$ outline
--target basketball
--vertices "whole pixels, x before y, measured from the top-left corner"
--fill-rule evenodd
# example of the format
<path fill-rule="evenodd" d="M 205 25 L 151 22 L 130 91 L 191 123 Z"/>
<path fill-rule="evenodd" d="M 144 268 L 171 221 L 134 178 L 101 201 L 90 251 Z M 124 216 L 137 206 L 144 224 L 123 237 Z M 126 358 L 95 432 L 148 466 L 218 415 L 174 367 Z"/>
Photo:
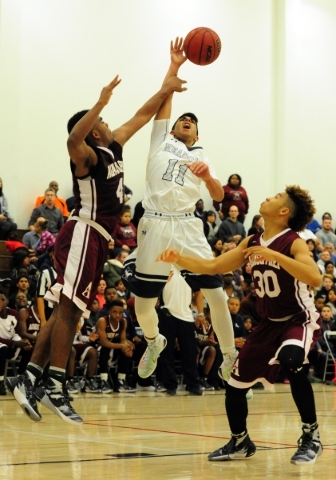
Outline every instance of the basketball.
<path fill-rule="evenodd" d="M 216 32 L 209 28 L 203 27 L 198 27 L 189 32 L 185 38 L 183 48 L 186 56 L 192 63 L 203 66 L 213 63 L 219 56 L 221 49 L 221 41 Z"/>

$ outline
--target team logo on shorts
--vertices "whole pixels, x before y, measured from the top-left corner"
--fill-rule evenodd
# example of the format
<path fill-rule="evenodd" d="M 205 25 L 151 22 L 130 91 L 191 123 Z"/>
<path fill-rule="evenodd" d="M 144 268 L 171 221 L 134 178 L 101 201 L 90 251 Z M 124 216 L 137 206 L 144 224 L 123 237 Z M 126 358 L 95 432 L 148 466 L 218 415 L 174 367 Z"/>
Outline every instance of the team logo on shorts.
<path fill-rule="evenodd" d="M 87 298 L 90 298 L 90 295 L 92 286 L 92 282 L 89 283 L 89 284 L 84 291 L 83 293 L 82 291 L 82 295 Z"/>

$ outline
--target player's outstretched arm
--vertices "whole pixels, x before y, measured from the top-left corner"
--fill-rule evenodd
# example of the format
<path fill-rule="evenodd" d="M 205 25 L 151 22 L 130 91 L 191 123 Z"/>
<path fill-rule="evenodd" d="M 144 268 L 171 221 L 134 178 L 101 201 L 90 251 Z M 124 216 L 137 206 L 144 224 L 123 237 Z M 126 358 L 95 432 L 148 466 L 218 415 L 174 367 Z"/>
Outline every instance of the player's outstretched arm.
<path fill-rule="evenodd" d="M 183 46 L 183 38 L 179 37 L 176 37 L 175 42 L 171 41 L 170 45 L 170 49 L 171 63 L 167 73 L 164 79 L 163 84 L 172 76 L 177 75 L 180 67 L 188 58 L 184 55 Z M 155 117 L 155 120 L 168 119 L 171 117 L 172 101 L 173 95 L 173 91 L 164 101 L 161 105 Z"/>
<path fill-rule="evenodd" d="M 293 242 L 291 249 L 291 254 L 294 258 L 288 256 L 276 251 L 263 246 L 249 247 L 244 250 L 245 259 L 257 256 L 259 260 L 275 261 L 284 269 L 295 278 L 300 281 L 314 287 L 319 287 L 322 282 L 322 277 L 317 265 L 309 255 L 308 247 L 303 239 L 298 239 Z"/>
<path fill-rule="evenodd" d="M 188 89 L 184 86 L 187 82 L 178 78 L 176 74 L 171 73 L 166 75 L 165 80 L 160 90 L 143 105 L 129 121 L 113 132 L 115 140 L 122 146 L 139 130 L 150 121 L 153 116 L 158 112 L 161 106 L 168 96 L 175 92 L 182 92 Z"/>
<path fill-rule="evenodd" d="M 97 103 L 76 123 L 69 135 L 67 145 L 69 153 L 71 159 L 76 165 L 80 165 L 81 163 L 90 164 L 97 164 L 97 157 L 94 151 L 85 141 L 85 139 L 92 130 L 97 119 L 102 110 L 109 102 L 115 87 L 118 86 L 121 81 L 117 75 L 108 85 L 103 88 Z"/>
<path fill-rule="evenodd" d="M 247 243 L 248 239 L 245 239 L 241 244 L 232 250 L 224 254 L 210 260 L 208 259 L 200 259 L 182 255 L 174 249 L 167 249 L 160 254 L 155 261 L 163 261 L 167 263 L 175 263 L 185 269 L 192 272 L 202 274 L 207 274 L 211 275 L 221 273 L 237 269 L 247 261 L 244 257 L 243 249 L 247 247 Z"/>

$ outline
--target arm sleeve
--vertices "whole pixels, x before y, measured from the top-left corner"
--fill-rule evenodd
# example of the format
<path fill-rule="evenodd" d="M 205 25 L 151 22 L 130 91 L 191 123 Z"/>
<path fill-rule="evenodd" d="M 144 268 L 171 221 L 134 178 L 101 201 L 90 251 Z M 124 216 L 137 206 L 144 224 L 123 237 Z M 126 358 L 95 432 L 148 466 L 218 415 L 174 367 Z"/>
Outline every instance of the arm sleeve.
<path fill-rule="evenodd" d="M 150 158 L 153 154 L 159 147 L 162 144 L 169 133 L 169 119 L 163 119 L 161 120 L 155 120 L 153 123 L 153 127 L 151 137 L 150 147 L 149 154 Z"/>

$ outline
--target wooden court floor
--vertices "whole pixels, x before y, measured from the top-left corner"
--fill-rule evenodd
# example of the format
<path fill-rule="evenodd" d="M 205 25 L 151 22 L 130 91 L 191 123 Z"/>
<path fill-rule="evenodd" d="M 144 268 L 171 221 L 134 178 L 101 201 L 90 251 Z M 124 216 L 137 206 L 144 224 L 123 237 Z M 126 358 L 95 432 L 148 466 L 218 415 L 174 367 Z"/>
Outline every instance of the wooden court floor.
<path fill-rule="evenodd" d="M 82 426 L 68 425 L 44 407 L 39 407 L 44 419 L 38 423 L 31 422 L 24 414 L 10 394 L 0 398 L 0 479 L 12 480 L 73 479 L 177 479 L 181 480 L 198 479 L 282 479 L 327 480 L 336 478 L 336 385 L 313 384 L 324 451 L 313 466 L 297 466 L 290 464 L 289 460 L 296 448 L 296 442 L 301 433 L 300 422 L 287 385 L 277 384 L 275 394 L 255 390 L 253 400 L 249 402 L 249 432 L 258 449 L 256 455 L 247 460 L 223 462 L 208 462 L 207 454 L 225 444 L 229 438 L 229 431 L 224 408 L 224 391 L 206 393 L 201 397 L 190 396 L 182 390 L 173 398 L 163 393 L 139 392 L 132 394 L 115 393 L 110 395 L 78 394 L 74 402 L 75 409 L 86 419 Z"/>

